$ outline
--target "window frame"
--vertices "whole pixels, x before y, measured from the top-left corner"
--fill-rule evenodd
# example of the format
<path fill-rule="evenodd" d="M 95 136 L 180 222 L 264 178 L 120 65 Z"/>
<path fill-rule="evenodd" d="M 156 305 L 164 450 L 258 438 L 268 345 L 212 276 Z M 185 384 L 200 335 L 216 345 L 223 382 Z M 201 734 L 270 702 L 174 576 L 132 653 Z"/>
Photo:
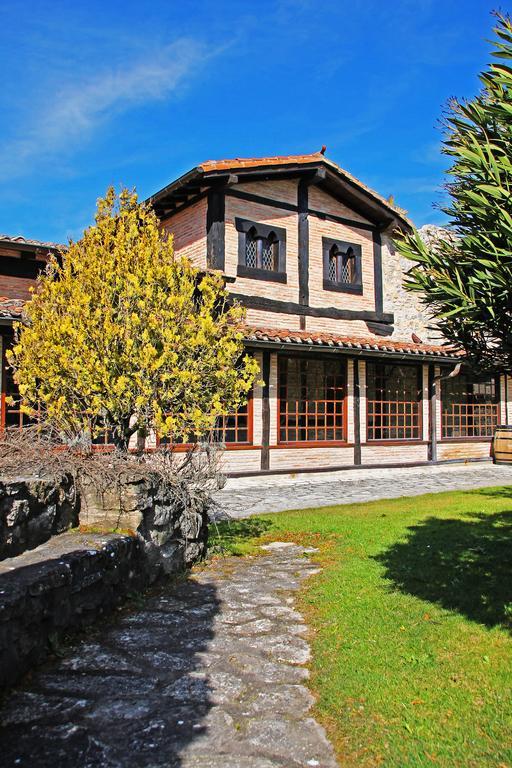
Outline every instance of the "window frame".
<path fill-rule="evenodd" d="M 439 442 L 443 443 L 472 442 L 492 442 L 493 435 L 463 436 L 448 437 L 444 435 L 445 426 L 444 421 L 443 404 L 444 400 L 443 395 L 443 379 L 439 383 L 439 391 L 438 396 L 440 424 L 440 438 Z M 501 391 L 500 384 L 500 375 L 492 375 L 487 378 L 494 382 L 494 400 L 490 405 L 494 406 L 496 415 L 496 423 L 493 429 L 493 433 L 495 428 L 500 422 Z M 481 377 L 475 376 L 471 381 L 471 385 L 482 381 L 487 377 Z M 471 378 L 471 372 L 467 371 L 458 375 Z"/>
<path fill-rule="evenodd" d="M 286 262 L 286 229 L 284 228 L 256 222 L 236 217 L 235 224 L 238 234 L 238 257 L 237 276 L 274 282 L 287 283 Z M 251 229 L 255 230 L 258 237 L 267 238 L 273 233 L 277 241 L 278 248 L 277 261 L 277 270 L 268 270 L 257 267 L 249 267 L 246 263 L 246 247 L 247 235 Z"/>
<path fill-rule="evenodd" d="M 365 419 L 366 437 L 366 445 L 373 445 L 412 444 L 421 444 L 426 442 L 423 439 L 423 405 L 424 401 L 423 382 L 423 365 L 420 363 L 383 361 L 367 360 L 365 374 L 365 405 L 366 415 Z M 372 438 L 368 438 L 369 428 L 369 410 L 368 406 L 369 402 L 384 402 L 397 403 L 416 402 L 418 410 L 418 437 L 406 438 L 408 437 Z M 417 377 L 417 385 L 418 397 L 417 401 L 398 401 L 394 400 L 384 401 L 374 401 L 368 397 L 368 369 L 370 365 L 391 365 L 416 369 Z M 393 429 L 399 429 L 396 425 Z"/>
<path fill-rule="evenodd" d="M 322 237 L 323 269 L 323 290 L 363 295 L 362 270 L 362 246 L 358 244 L 326 237 Z M 351 283 L 334 281 L 329 279 L 329 264 L 330 254 L 333 247 L 337 247 L 342 254 L 346 254 L 350 248 L 354 253 L 354 279 Z"/>
<path fill-rule="evenodd" d="M 283 448 L 339 447 L 349 447 L 353 445 L 348 442 L 348 362 L 344 356 L 339 356 L 328 357 L 324 355 L 319 355 L 278 353 L 277 358 L 277 418 L 276 445 L 270 447 Z M 332 360 L 340 365 L 344 365 L 343 378 L 344 397 L 342 401 L 342 410 L 341 412 L 343 423 L 342 429 L 343 433 L 343 440 L 325 440 L 283 441 L 280 436 L 281 428 L 280 422 L 282 413 L 281 408 L 281 362 L 283 359 L 314 360 L 324 363 Z"/>
<path fill-rule="evenodd" d="M 254 446 L 254 411 L 253 407 L 254 395 L 253 389 L 250 390 L 247 402 L 247 417 L 248 421 L 247 426 L 248 439 L 247 442 L 232 442 L 223 444 L 226 451 L 233 450 L 253 449 L 258 446 Z M 195 443 L 178 443 L 173 445 L 164 443 L 158 434 L 155 434 L 155 444 L 157 449 L 162 445 L 166 445 L 175 452 L 184 452 L 189 450 Z"/>

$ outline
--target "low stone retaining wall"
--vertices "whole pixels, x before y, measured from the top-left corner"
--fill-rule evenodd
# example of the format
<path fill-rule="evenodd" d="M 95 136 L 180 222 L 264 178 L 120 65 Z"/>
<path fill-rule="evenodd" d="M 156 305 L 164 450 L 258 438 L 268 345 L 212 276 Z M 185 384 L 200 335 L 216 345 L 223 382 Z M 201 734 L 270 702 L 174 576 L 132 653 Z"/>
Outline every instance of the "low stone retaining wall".
<path fill-rule="evenodd" d="M 163 482 L 161 477 L 152 473 L 123 483 L 120 488 L 99 492 L 97 485 L 81 485 L 78 494 L 71 477 L 45 479 L 15 478 L 0 483 L 0 686 L 12 685 L 28 670 L 41 662 L 66 634 L 81 629 L 103 615 L 107 615 L 131 592 L 142 589 L 161 576 L 183 572 L 206 554 L 209 498 L 200 489 L 175 487 Z M 97 533 L 62 532 L 78 525 Z M 117 530 L 128 531 L 129 536 L 110 532 Z"/>
<path fill-rule="evenodd" d="M 0 563 L 0 686 L 12 685 L 29 669 L 43 661 L 65 634 L 82 629 L 103 615 L 108 614 L 130 593 L 145 588 L 153 578 L 143 547 L 136 536 L 117 535 L 65 533 L 32 550 L 12 559 L 7 559 Z"/>
<path fill-rule="evenodd" d="M 36 479 L 32 478 L 17 478 L 6 480 L 0 480 L 0 560 L 9 557 L 13 557 L 36 547 L 54 535 L 59 534 L 78 524 L 80 504 L 71 477 L 66 475 L 59 478 Z"/>
<path fill-rule="evenodd" d="M 190 567 L 206 554 L 208 530 L 208 502 L 190 489 L 185 494 L 165 484 L 156 475 L 137 478 L 123 484 L 121 488 L 100 492 L 95 485 L 82 487 L 80 520 L 81 524 L 107 530 L 117 529 L 133 531 L 137 533 L 154 573 L 176 574 Z"/>

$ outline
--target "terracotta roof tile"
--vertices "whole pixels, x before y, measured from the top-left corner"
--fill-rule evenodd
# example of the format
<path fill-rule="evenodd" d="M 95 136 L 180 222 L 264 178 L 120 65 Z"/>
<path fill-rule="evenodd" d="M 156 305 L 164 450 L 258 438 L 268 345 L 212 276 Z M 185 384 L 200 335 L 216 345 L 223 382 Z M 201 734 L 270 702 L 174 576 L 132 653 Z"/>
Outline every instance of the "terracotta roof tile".
<path fill-rule="evenodd" d="M 0 297 L 0 318 L 15 319 L 19 319 L 21 316 L 25 300 L 6 297 Z"/>
<path fill-rule="evenodd" d="M 319 346 L 338 347 L 348 349 L 379 351 L 394 353 L 404 353 L 412 355 L 433 355 L 441 357 L 457 358 L 461 356 L 460 352 L 451 347 L 431 344 L 397 341 L 388 338 L 376 337 L 346 337 L 328 333 L 308 331 L 297 331 L 286 329 L 279 329 L 255 327 L 246 327 L 244 331 L 246 340 L 265 341 L 276 343 L 305 344 Z"/>
<path fill-rule="evenodd" d="M 22 236 L 11 236 L 4 234 L 0 234 L 0 243 L 4 242 L 5 243 L 25 245 L 35 246 L 35 247 L 61 250 L 67 248 L 67 246 L 62 244 L 50 242 L 46 242 L 32 239 L 28 239 Z"/>
<path fill-rule="evenodd" d="M 216 160 L 209 160 L 202 163 L 198 166 L 205 172 L 209 172 L 217 170 L 225 170 L 241 168 L 248 168 L 262 166 L 274 166 L 292 164 L 301 164 L 314 163 L 319 161 L 326 160 L 320 152 L 310 153 L 311 154 L 278 156 L 243 158 L 239 158 Z"/>
<path fill-rule="evenodd" d="M 224 171 L 269 166 L 314 164 L 320 162 L 365 191 L 408 222 L 406 211 L 388 200 L 344 169 L 328 158 L 321 151 L 308 154 L 275 156 L 265 157 L 239 158 L 205 161 L 198 166 L 203 172 Z"/>

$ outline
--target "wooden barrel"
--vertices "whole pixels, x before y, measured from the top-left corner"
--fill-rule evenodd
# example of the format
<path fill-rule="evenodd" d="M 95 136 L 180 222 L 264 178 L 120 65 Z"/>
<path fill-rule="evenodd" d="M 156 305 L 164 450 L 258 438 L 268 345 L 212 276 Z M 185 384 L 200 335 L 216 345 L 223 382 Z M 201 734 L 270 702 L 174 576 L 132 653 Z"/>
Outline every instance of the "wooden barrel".
<path fill-rule="evenodd" d="M 495 430 L 493 440 L 493 454 L 492 452 L 494 463 L 499 464 L 512 463 L 512 426 L 498 425 Z"/>

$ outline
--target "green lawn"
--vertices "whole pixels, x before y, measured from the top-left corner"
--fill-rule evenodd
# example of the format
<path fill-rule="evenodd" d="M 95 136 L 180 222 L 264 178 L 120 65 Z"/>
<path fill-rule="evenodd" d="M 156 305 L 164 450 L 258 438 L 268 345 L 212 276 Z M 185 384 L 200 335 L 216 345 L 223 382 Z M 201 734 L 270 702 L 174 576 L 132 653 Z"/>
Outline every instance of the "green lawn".
<path fill-rule="evenodd" d="M 320 547 L 316 558 L 323 567 L 322 573 L 309 580 L 301 595 L 301 606 L 312 630 L 311 686 L 317 697 L 316 717 L 325 725 L 343 766 L 493 766 L 501 768 L 512 766 L 512 488 L 497 488 L 471 492 L 433 494 L 420 497 L 281 513 L 220 526 L 221 542 L 228 552 L 248 554 L 260 538 L 301 541 Z"/>

